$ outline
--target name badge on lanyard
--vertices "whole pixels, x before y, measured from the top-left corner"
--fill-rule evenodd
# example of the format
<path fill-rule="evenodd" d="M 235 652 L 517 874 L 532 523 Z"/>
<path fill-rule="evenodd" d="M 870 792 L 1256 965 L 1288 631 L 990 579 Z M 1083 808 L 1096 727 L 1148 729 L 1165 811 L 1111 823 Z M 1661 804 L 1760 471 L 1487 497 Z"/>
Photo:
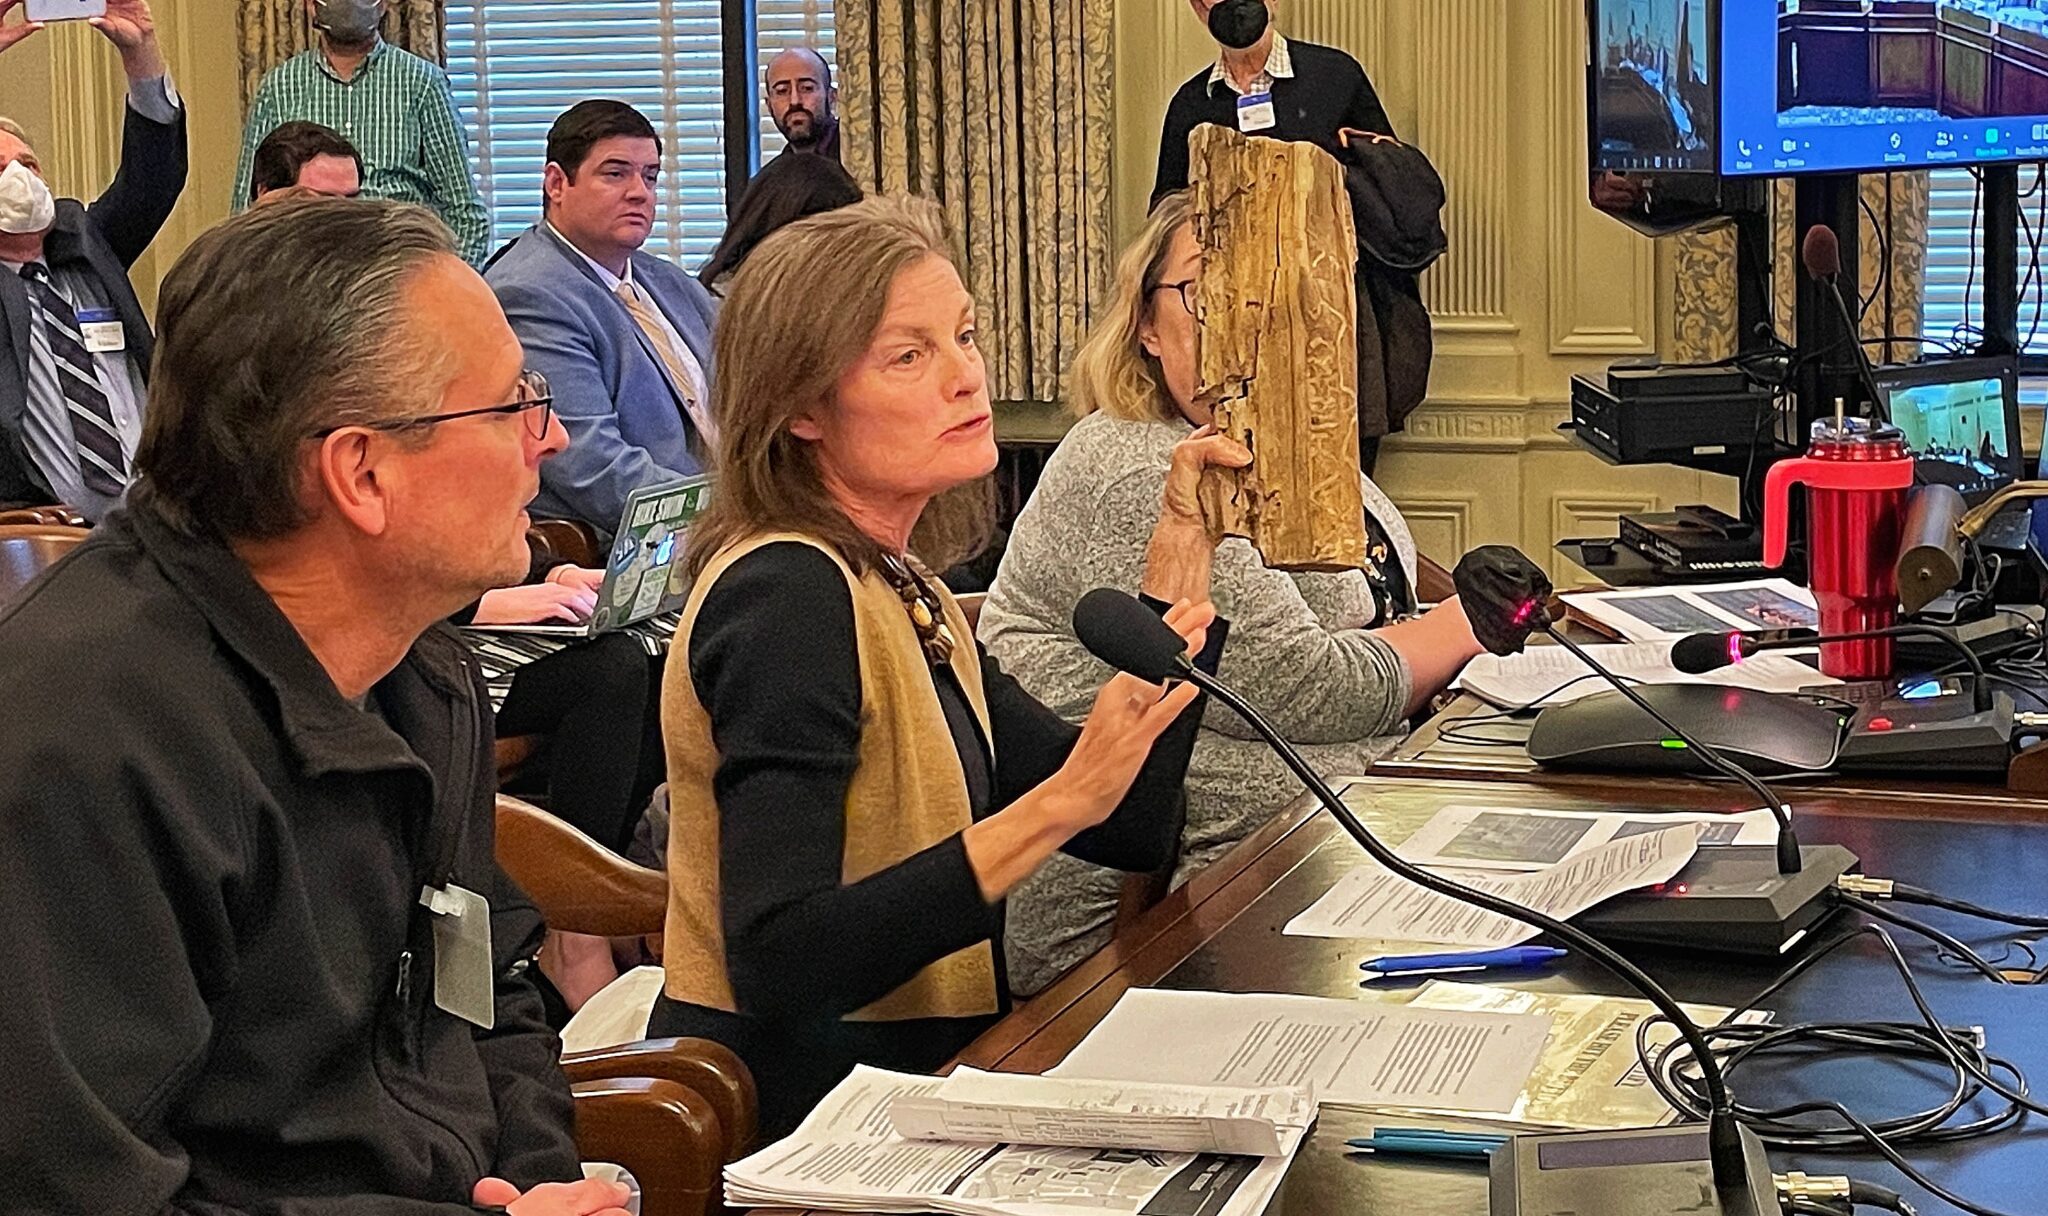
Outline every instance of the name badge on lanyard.
<path fill-rule="evenodd" d="M 1237 117 L 1239 130 L 1243 133 L 1252 133 L 1271 129 L 1276 126 L 1277 120 L 1272 95 L 1270 91 L 1240 96 L 1237 102 Z"/>
<path fill-rule="evenodd" d="M 435 1000 L 439 1008 L 487 1030 L 495 1026 L 495 984 L 489 903 L 479 894 L 451 884 L 444 887 L 423 889 L 420 902 L 433 913 Z"/>
<path fill-rule="evenodd" d="M 125 332 L 116 312 L 111 308 L 77 309 L 76 316 L 85 347 L 91 353 L 117 353 L 126 351 Z"/>

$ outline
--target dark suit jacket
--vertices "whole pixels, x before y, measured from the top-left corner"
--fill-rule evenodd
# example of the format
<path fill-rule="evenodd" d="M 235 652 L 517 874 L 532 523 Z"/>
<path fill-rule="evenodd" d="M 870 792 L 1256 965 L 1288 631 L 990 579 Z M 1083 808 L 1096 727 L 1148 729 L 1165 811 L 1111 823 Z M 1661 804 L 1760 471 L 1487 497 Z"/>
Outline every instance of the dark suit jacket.
<path fill-rule="evenodd" d="M 172 124 L 158 124 L 126 106 L 122 160 L 116 178 L 90 207 L 76 200 L 58 200 L 54 227 L 45 240 L 45 261 L 53 268 L 79 268 L 95 278 L 121 318 L 132 353 L 147 377 L 154 341 L 146 316 L 130 282 L 127 271 L 156 237 L 181 195 L 189 167 L 184 110 Z M 51 504 L 55 495 L 27 453 L 22 423 L 27 409 L 30 308 L 26 286 L 17 275 L 0 273 L 0 503 Z"/>

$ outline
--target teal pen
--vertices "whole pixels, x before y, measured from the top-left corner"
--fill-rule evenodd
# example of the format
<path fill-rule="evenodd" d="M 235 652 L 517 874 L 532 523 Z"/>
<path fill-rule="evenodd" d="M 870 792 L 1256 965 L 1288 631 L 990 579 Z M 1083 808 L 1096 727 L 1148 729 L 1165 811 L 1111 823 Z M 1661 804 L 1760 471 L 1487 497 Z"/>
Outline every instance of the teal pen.
<path fill-rule="evenodd" d="M 1495 1134 L 1441 1132 L 1424 1129 L 1388 1129 L 1375 1132 L 1372 1137 L 1347 1140 L 1347 1147 L 1354 1150 L 1467 1160 L 1486 1160 L 1494 1150 L 1507 1142 L 1508 1136 Z"/>

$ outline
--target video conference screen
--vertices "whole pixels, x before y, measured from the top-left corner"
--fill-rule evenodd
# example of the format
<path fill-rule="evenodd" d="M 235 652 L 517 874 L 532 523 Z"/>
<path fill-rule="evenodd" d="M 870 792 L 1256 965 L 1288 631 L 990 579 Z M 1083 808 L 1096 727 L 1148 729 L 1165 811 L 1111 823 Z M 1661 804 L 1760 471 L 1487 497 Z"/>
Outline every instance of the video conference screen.
<path fill-rule="evenodd" d="M 1618 172 L 1715 170 L 1715 100 L 1711 77 L 1712 25 L 1709 0 L 1597 0 L 1590 11 L 1592 24 L 1593 158 L 1595 169 Z"/>
<path fill-rule="evenodd" d="M 2017 437 L 2009 433 L 2005 381 L 1996 377 L 1893 387 L 1889 391 L 1890 413 L 1916 457 L 1916 481 L 1921 484 L 1947 484 L 1973 501 L 2014 480 L 2019 470 L 2013 445 Z"/>
<path fill-rule="evenodd" d="M 2048 0 L 1722 0 L 1720 170 L 1730 176 L 1922 168 L 2048 158 Z"/>

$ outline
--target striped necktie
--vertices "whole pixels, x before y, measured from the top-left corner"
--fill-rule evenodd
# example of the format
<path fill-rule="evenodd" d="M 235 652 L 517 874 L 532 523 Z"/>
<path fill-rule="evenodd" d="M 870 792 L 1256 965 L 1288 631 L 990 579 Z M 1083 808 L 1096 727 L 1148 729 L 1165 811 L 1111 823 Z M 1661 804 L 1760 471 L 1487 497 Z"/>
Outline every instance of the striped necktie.
<path fill-rule="evenodd" d="M 87 489 L 118 498 L 129 480 L 122 445 L 106 391 L 72 305 L 53 287 L 46 265 L 31 262 L 21 268 L 30 301 L 43 323 L 41 327 L 55 364 L 58 384 L 64 399 L 79 458 L 81 478 Z"/>
<path fill-rule="evenodd" d="M 633 283 L 620 281 L 615 293 L 646 337 L 683 402 L 685 412 L 707 449 L 716 446 L 716 432 L 705 397 L 706 390 L 698 375 L 693 375 L 684 358 L 676 349 L 661 318 L 657 315 L 652 304 Z"/>

